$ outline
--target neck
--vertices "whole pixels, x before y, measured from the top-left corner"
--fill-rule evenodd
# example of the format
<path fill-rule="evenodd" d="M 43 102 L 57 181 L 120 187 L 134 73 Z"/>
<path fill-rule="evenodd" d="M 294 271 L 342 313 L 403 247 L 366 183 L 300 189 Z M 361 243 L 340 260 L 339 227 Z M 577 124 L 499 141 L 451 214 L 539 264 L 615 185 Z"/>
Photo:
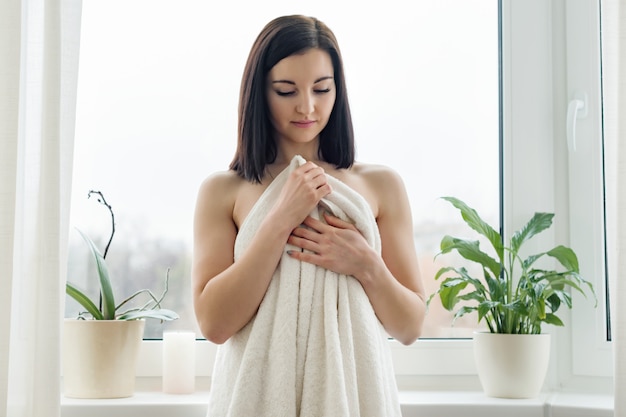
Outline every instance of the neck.
<path fill-rule="evenodd" d="M 295 155 L 299 155 L 303 157 L 306 161 L 319 161 L 318 150 L 317 142 L 312 146 L 314 144 L 298 144 L 294 146 L 279 146 L 276 161 L 277 164 L 284 163 L 288 163 L 292 160 Z"/>

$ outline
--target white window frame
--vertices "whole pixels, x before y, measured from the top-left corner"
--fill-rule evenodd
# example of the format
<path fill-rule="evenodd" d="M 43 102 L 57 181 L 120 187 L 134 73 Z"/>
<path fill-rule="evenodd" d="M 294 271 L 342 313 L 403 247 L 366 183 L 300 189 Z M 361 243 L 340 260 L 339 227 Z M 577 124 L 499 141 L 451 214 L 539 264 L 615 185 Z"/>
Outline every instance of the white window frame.
<path fill-rule="evenodd" d="M 568 81 L 572 76 L 573 56 L 565 46 L 575 34 L 565 30 L 566 24 L 571 28 L 581 19 L 587 28 L 586 34 L 574 31 L 581 37 L 593 37 L 593 28 L 584 12 L 576 11 L 576 7 L 592 7 L 598 0 L 570 0 L 566 2 L 538 0 L 502 0 L 502 31 L 503 53 L 502 59 L 503 131 L 503 191 L 505 235 L 517 229 L 537 210 L 556 212 L 554 229 L 535 238 L 538 249 L 558 243 L 569 244 L 578 251 L 585 275 L 589 264 L 586 247 L 580 246 L 579 216 L 589 219 L 588 211 L 576 212 L 577 198 L 568 199 L 568 166 L 565 138 L 565 109 L 568 100 L 562 84 L 567 72 Z M 567 327 L 556 329 L 545 329 L 554 335 L 548 383 L 551 387 L 563 386 L 575 376 L 611 376 L 610 354 L 605 354 L 610 345 L 598 338 L 604 318 L 599 308 L 594 310 L 582 300 L 575 299 L 573 315 L 563 309 Z M 445 384 L 468 377 L 477 384 L 471 340 L 434 340 L 420 340 L 410 347 L 391 341 L 397 377 L 409 383 L 408 387 L 399 383 L 401 389 L 417 388 L 421 377 L 424 381 L 443 376 Z M 161 373 L 161 341 L 144 341 L 138 369 L 138 377 L 159 377 Z M 210 377 L 216 346 L 200 339 L 197 343 L 197 377 Z M 583 143 L 587 129 L 595 131 L 595 112 L 590 112 L 586 120 L 579 123 L 577 134 L 579 143 Z M 595 281 L 600 301 L 603 292 L 601 281 Z M 570 153 L 569 164 L 591 165 L 585 160 L 576 163 Z M 594 335 L 594 343 L 588 344 L 590 334 Z M 600 268 L 594 257 L 593 268 Z M 597 93 L 589 89 L 589 98 Z"/>
<path fill-rule="evenodd" d="M 602 117 L 600 23 L 600 0 L 568 0 L 566 4 L 566 55 L 567 77 L 565 103 L 558 103 L 565 110 L 572 99 L 581 99 L 586 103 L 581 116 L 576 119 L 575 136 L 575 151 L 571 145 L 565 148 L 568 162 L 570 236 L 571 244 L 579 255 L 582 275 L 593 282 L 598 296 L 598 308 L 578 294 L 574 294 L 574 302 L 579 307 L 572 311 L 572 376 L 612 376 L 613 360 L 611 343 L 606 341 L 606 287 L 605 240 L 604 225 L 605 221 L 602 156 Z"/>

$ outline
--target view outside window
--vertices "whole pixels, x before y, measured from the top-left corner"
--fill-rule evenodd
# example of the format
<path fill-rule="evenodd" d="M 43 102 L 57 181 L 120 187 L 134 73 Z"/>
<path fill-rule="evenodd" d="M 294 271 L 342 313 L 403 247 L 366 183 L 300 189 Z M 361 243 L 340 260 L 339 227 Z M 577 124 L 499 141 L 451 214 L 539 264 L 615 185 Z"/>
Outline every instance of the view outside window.
<path fill-rule="evenodd" d="M 428 295 L 439 285 L 432 277 L 443 262 L 452 262 L 453 254 L 435 259 L 442 236 L 476 237 L 452 207 L 438 197 L 455 196 L 465 201 L 495 228 L 499 227 L 498 11 L 497 0 L 432 0 L 415 2 L 395 0 L 379 3 L 321 1 L 300 5 L 290 1 L 263 2 L 249 1 L 226 2 L 142 0 L 130 2 L 115 0 L 104 2 L 85 2 L 83 6 L 70 241 L 69 280 L 97 295 L 98 285 L 86 246 L 75 228 L 87 233 L 103 251 L 110 232 L 110 218 L 106 208 L 87 196 L 90 190 L 101 191 L 116 214 L 116 234 L 106 257 L 118 302 L 139 289 L 149 288 L 158 296 L 169 268 L 170 286 L 163 306 L 177 311 L 182 318 L 172 323 L 147 322 L 145 338 L 160 338 L 164 329 L 197 329 L 191 299 L 190 272 L 192 245 L 192 224 L 196 192 L 202 180 L 214 171 L 227 169 L 235 150 L 239 85 L 246 57 L 256 35 L 269 20 L 283 14 L 313 15 L 333 28 L 342 49 L 356 135 L 358 161 L 388 165 L 402 175 L 412 204 L 416 247 Z M 451 328 L 451 316 L 436 302 L 431 305 L 423 337 L 468 337 L 476 324 L 475 316 L 468 316 Z M 82 308 L 68 297 L 65 316 L 74 317 Z"/>

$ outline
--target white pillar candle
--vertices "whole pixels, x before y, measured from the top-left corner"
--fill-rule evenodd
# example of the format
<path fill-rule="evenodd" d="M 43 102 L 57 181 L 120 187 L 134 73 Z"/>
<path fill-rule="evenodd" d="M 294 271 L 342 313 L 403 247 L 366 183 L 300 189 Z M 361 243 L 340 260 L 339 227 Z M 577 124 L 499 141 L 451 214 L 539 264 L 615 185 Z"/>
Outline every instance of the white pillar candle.
<path fill-rule="evenodd" d="M 163 392 L 171 394 L 189 394 L 194 392 L 195 388 L 195 333 L 190 331 L 166 331 L 163 335 Z"/>

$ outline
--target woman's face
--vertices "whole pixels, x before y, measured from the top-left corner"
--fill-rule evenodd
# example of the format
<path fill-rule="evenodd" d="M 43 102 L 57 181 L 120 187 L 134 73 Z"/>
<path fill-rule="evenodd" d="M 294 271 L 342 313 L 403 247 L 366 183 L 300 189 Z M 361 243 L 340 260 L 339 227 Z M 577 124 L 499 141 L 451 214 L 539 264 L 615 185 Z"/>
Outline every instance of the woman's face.
<path fill-rule="evenodd" d="M 286 141 L 301 143 L 307 143 L 316 140 L 328 121 L 334 105 L 336 96 L 336 90 L 333 76 L 334 70 L 330 55 L 326 51 L 315 48 L 308 50 L 302 54 L 298 54 L 287 57 L 277 63 L 270 71 L 268 75 L 266 92 L 271 118 L 275 131 L 277 142 Z"/>

